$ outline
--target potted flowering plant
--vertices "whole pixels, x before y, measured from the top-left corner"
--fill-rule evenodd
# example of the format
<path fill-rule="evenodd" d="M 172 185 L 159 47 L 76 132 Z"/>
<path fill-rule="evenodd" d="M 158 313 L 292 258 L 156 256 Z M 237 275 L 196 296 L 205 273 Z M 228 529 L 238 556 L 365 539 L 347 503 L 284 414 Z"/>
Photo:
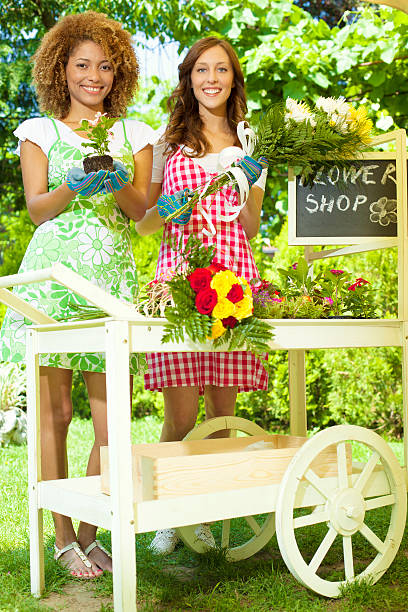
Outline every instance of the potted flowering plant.
<path fill-rule="evenodd" d="M 108 154 L 109 150 L 109 142 L 113 135 L 111 129 L 117 120 L 116 118 L 108 118 L 105 113 L 97 112 L 94 120 L 82 119 L 80 128 L 74 131 L 85 133 L 90 142 L 82 143 L 82 147 L 90 147 L 94 151 L 87 154 L 83 162 L 84 173 L 102 170 L 114 171 L 113 158 Z"/>
<path fill-rule="evenodd" d="M 333 301 L 333 316 L 342 316 L 354 318 L 374 318 L 376 315 L 376 309 L 374 303 L 372 286 L 370 282 L 360 277 L 351 282 L 351 274 L 345 271 L 333 269 L 325 273 L 323 281 L 323 291 L 331 293 L 331 297 Z"/>
<path fill-rule="evenodd" d="M 282 279 L 282 287 L 279 293 L 279 300 L 273 299 L 275 306 L 269 305 L 269 311 L 276 310 L 276 303 L 280 306 L 282 318 L 302 317 L 313 318 L 341 317 L 354 318 L 372 318 L 376 316 L 376 311 L 373 298 L 373 290 L 370 282 L 360 277 L 354 280 L 351 274 L 345 270 L 333 269 L 321 271 L 314 277 L 311 273 L 311 269 L 304 258 L 300 258 L 299 261 L 285 269 L 279 269 L 278 271 Z M 258 312 L 256 316 L 262 316 Z"/>

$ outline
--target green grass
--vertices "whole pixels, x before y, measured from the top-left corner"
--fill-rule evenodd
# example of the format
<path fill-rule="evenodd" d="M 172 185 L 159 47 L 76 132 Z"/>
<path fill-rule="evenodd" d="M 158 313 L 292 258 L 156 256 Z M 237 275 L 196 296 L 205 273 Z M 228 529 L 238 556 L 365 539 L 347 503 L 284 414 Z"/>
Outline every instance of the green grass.
<path fill-rule="evenodd" d="M 326 611 L 363 612 L 385 610 L 399 612 L 407 609 L 408 593 L 408 537 L 406 533 L 396 559 L 381 580 L 374 585 L 364 583 L 348 586 L 341 600 L 328 600 L 309 591 L 293 578 L 281 557 L 275 536 L 265 548 L 252 558 L 233 564 L 227 562 L 222 550 L 205 555 L 197 555 L 180 546 L 173 555 L 163 558 L 153 555 L 147 547 L 154 534 L 141 534 L 136 537 L 138 578 L 138 609 L 145 612 L 171 611 L 234 612 L 238 609 L 256 612 L 279 611 L 302 612 Z M 28 510 L 26 486 L 26 447 L 9 447 L 0 451 L 0 612 L 28 612 L 48 609 L 43 604 L 30 596 L 28 539 Z M 71 476 L 82 475 L 92 442 L 92 427 L 89 421 L 74 419 L 70 431 L 69 447 L 70 471 Z M 46 551 L 46 592 L 61 591 L 66 583 L 72 580 L 52 559 L 53 529 L 50 514 L 46 511 L 44 523 Z M 158 439 L 161 423 L 152 416 L 132 424 L 134 442 L 152 442 Z M 317 525 L 302 531 L 297 541 L 307 557 L 311 558 L 326 529 L 324 525 Z M 339 572 L 338 561 L 341 551 L 341 542 L 338 538 L 324 561 L 322 572 L 329 578 L 335 578 Z M 384 534 L 389 510 L 385 508 L 366 521 L 381 538 Z M 97 597 L 109 596 L 112 592 L 112 577 L 106 575 L 91 584 Z M 352 537 L 355 543 L 356 563 L 362 563 L 374 553 L 365 540 Z M 246 522 L 236 519 L 233 526 L 236 541 L 248 534 Z M 402 443 L 392 443 L 394 452 L 402 459 Z M 109 547 L 109 532 L 101 531 L 99 537 Z M 112 609 L 101 605 L 100 612 Z M 213 526 L 214 533 L 221 528 L 217 524 Z"/>

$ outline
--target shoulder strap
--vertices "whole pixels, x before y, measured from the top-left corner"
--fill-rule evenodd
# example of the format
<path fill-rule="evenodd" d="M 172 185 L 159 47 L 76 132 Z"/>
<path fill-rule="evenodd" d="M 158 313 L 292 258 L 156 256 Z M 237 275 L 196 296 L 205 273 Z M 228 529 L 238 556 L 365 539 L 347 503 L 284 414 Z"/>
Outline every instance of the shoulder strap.
<path fill-rule="evenodd" d="M 60 135 L 55 121 L 51 116 L 50 119 L 51 120 L 56 132 L 58 139 L 60 139 Z"/>
<path fill-rule="evenodd" d="M 132 151 L 132 147 L 131 144 L 128 139 L 127 136 L 125 125 L 125 122 L 123 118 L 121 120 L 123 128 L 123 130 L 125 141 L 129 146 Z"/>

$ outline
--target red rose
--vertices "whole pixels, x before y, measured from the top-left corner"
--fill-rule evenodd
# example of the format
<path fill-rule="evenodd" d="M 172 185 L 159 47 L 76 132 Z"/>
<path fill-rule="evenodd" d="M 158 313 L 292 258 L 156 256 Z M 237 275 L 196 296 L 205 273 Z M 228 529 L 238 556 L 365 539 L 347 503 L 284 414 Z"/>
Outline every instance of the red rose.
<path fill-rule="evenodd" d="M 216 291 L 212 289 L 206 289 L 199 292 L 196 297 L 195 303 L 197 309 L 199 313 L 207 315 L 211 314 L 216 304 L 218 299 Z"/>
<path fill-rule="evenodd" d="M 233 303 L 237 303 L 237 302 L 241 301 L 244 296 L 244 292 L 241 285 L 237 283 L 234 283 L 231 288 L 226 297 Z"/>
<path fill-rule="evenodd" d="M 187 277 L 190 283 L 191 288 L 197 293 L 203 290 L 210 288 L 210 284 L 212 276 L 210 271 L 206 268 L 198 268 Z"/>
<path fill-rule="evenodd" d="M 221 264 L 220 264 L 216 262 L 212 262 L 206 269 L 209 270 L 212 275 L 215 275 L 217 272 L 226 270 L 227 268 Z"/>
<path fill-rule="evenodd" d="M 231 316 L 228 317 L 221 320 L 224 327 L 229 328 L 234 328 L 238 321 L 235 317 Z"/>

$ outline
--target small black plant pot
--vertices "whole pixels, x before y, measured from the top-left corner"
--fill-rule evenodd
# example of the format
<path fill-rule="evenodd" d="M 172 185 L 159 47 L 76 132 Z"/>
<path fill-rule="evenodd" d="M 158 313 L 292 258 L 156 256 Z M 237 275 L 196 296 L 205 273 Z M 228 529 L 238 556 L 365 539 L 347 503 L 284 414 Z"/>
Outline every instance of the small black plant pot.
<path fill-rule="evenodd" d="M 113 162 L 113 158 L 107 154 L 102 156 L 93 156 L 87 157 L 83 160 L 83 164 L 84 172 L 87 174 L 91 172 L 97 172 L 100 170 L 114 171 Z"/>

